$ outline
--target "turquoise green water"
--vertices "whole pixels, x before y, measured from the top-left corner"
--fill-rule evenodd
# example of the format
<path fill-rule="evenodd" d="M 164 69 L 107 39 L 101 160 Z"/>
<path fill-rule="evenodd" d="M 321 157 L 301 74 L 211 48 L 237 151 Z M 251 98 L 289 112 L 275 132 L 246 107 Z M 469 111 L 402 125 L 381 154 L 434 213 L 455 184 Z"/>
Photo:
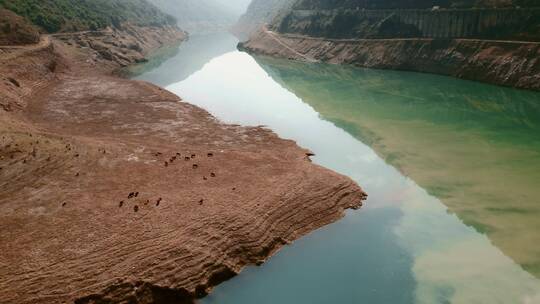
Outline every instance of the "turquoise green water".
<path fill-rule="evenodd" d="M 248 125 L 267 125 L 282 137 L 293 139 L 316 153 L 315 162 L 353 178 L 370 194 L 369 200 L 362 210 L 348 212 L 344 219 L 314 232 L 282 250 L 261 267 L 249 267 L 237 277 L 217 287 L 203 303 L 455 303 L 540 303 L 539 258 L 539 186 L 540 95 L 437 76 L 387 71 L 371 71 L 324 65 L 306 64 L 252 57 L 234 50 L 234 40 L 224 33 L 221 39 L 193 39 L 181 47 L 176 55 L 138 77 L 164 86 L 190 102 L 204 108 L 223 121 Z M 190 50 L 204 49 L 213 44 L 217 51 L 211 56 L 199 56 Z M 199 63 L 187 72 L 182 68 L 194 62 Z"/>

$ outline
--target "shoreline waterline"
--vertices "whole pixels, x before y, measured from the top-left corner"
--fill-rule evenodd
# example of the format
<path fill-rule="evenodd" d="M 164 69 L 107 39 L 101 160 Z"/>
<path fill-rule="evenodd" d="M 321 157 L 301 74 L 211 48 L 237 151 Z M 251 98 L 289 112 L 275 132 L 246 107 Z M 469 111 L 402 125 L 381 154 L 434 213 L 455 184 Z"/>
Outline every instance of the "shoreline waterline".
<path fill-rule="evenodd" d="M 324 106 L 333 105 L 324 101 L 336 96 L 343 100 L 361 100 L 369 91 L 370 83 L 359 91 L 350 91 L 359 76 L 333 75 L 331 70 L 322 69 L 321 75 L 310 74 L 308 64 L 296 66 L 286 61 L 260 63 L 245 53 L 230 51 L 208 60 L 194 73 L 180 81 L 168 83 L 165 87 L 189 102 L 204 108 L 223 121 L 245 125 L 266 125 L 281 137 L 295 140 L 301 146 L 315 152 L 314 162 L 350 177 L 361 185 L 371 195 L 363 210 L 351 212 L 341 221 L 316 231 L 286 247 L 261 267 L 250 267 L 235 278 L 218 286 L 202 303 L 327 303 L 331 301 L 343 303 L 362 301 L 373 303 L 436 303 L 448 301 L 455 303 L 534 303 L 540 295 L 540 284 L 538 279 L 526 271 L 494 245 L 488 236 L 467 224 L 440 201 L 440 194 L 423 188 L 415 179 L 416 173 L 406 177 L 390 156 L 382 157 L 380 150 L 354 132 L 357 128 L 350 108 L 350 120 L 340 119 L 342 114 L 326 111 Z M 394 77 L 408 77 L 407 73 L 397 74 L 383 71 L 371 77 L 372 86 L 382 87 Z M 374 139 L 387 133 L 376 133 L 383 129 L 375 124 L 361 126 L 361 131 L 375 133 Z M 174 74 L 174 67 L 165 64 L 151 72 L 155 75 L 163 71 Z M 137 79 L 152 81 L 153 76 L 144 74 Z M 400 91 L 395 102 L 409 96 Z M 324 85 L 332 77 L 337 78 L 334 84 Z M 318 98 L 302 93 L 304 89 Z M 272 68 L 279 73 L 270 76 Z M 174 60 L 181 60 L 181 51 Z M 405 107 L 404 114 L 412 112 Z M 398 155 L 393 159 L 403 159 Z"/>

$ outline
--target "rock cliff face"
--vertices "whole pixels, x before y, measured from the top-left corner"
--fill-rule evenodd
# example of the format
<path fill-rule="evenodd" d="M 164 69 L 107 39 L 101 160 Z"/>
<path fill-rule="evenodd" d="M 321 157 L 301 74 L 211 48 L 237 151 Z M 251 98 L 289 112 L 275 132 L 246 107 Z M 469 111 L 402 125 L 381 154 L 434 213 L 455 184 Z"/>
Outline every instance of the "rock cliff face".
<path fill-rule="evenodd" d="M 540 76 L 539 52 L 540 32 L 540 8 L 535 8 L 533 2 L 513 1 L 395 1 L 344 0 L 340 1 L 313 0 L 299 0 L 284 13 L 280 14 L 268 28 L 262 29 L 241 47 L 255 53 L 313 61 L 350 64 L 364 67 L 407 70 L 441 74 L 502 85 L 538 90 Z M 527 8 L 508 7 L 495 9 L 496 5 L 511 6 L 516 4 L 529 5 Z M 439 9 L 426 9 L 440 4 Z"/>

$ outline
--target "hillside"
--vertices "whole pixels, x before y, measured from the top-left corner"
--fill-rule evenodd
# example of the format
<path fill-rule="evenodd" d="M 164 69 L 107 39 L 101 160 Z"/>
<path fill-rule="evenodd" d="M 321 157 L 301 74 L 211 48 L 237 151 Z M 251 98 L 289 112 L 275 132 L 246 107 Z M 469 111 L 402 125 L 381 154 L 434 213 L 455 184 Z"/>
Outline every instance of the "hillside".
<path fill-rule="evenodd" d="M 111 25 L 119 25 L 124 22 L 129 22 L 133 24 L 142 26 L 153 25 L 165 25 L 174 23 L 174 18 L 163 13 L 157 8 L 145 0 L 87 0 L 83 1 L 55 0 L 44 1 L 38 0 L 0 0 L 0 5 L 28 19 L 45 30 L 50 33 L 101 29 Z"/>

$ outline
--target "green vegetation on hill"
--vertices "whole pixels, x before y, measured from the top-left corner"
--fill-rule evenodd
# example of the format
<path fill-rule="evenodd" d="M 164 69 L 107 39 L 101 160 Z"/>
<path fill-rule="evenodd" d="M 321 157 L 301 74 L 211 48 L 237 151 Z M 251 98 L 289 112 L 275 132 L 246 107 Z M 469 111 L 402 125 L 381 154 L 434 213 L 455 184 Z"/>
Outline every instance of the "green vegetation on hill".
<path fill-rule="evenodd" d="M 139 25 L 153 25 L 157 26 L 175 23 L 174 17 L 165 14 L 153 5 L 144 0 L 30 0 L 0 0 L 0 5 L 28 19 L 48 32 L 91 30 L 100 29 L 110 25 L 117 26 L 124 22 L 128 22 Z"/>

